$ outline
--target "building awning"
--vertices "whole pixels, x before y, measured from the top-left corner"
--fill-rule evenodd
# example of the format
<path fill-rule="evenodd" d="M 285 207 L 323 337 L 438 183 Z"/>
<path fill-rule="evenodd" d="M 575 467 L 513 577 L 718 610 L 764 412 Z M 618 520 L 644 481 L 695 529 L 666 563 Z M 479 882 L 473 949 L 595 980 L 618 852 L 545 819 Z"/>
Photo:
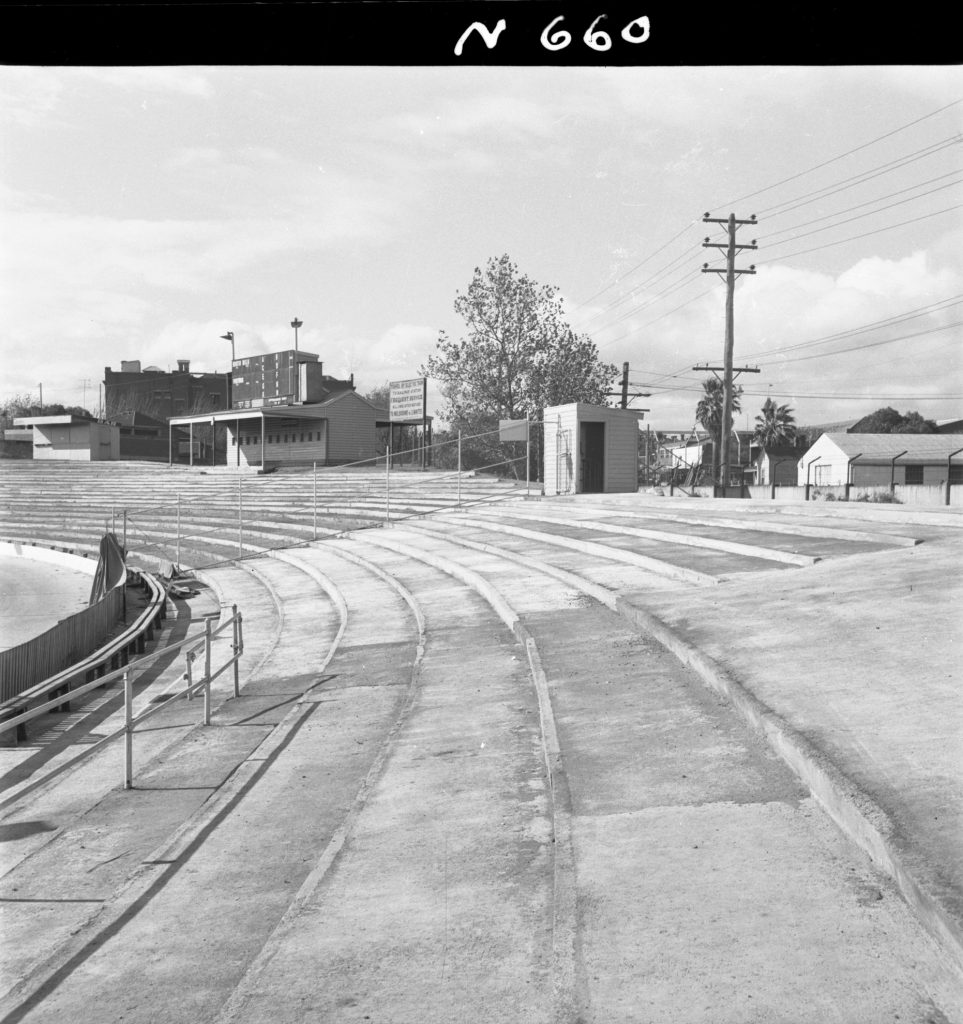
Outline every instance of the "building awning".
<path fill-rule="evenodd" d="M 253 420 L 285 419 L 314 420 L 327 418 L 325 404 L 311 406 L 276 406 L 250 410 L 231 410 L 186 416 L 171 417 L 169 423 L 174 426 L 186 426 L 192 424 L 232 423 L 242 420 L 248 421 Z"/>

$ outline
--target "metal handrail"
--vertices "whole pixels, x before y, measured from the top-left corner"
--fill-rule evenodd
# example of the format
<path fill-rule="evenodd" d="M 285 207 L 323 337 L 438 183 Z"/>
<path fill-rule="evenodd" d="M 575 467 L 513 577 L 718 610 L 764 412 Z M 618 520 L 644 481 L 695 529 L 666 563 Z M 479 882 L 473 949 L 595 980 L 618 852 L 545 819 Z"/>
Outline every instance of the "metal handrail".
<path fill-rule="evenodd" d="M 31 701 L 49 691 L 58 690 L 69 684 L 71 679 L 132 644 L 144 633 L 150 629 L 155 617 L 167 601 L 166 591 L 153 576 L 140 570 L 130 571 L 141 578 L 153 592 L 148 605 L 120 635 L 74 663 L 20 692 L 4 699 L 0 704 L 0 708 L 17 707 L 19 703 Z M 23 721 L 19 716 L 0 721 L 0 733 L 6 730 L 10 724 Z M 62 696 L 56 703 L 64 703 Z M 98 686 L 104 676 L 98 678 Z"/>
<path fill-rule="evenodd" d="M 82 696 L 95 689 L 100 688 L 119 678 L 128 678 L 131 671 L 141 669 L 162 656 L 171 654 L 190 645 L 197 647 L 207 644 L 228 626 L 237 623 L 235 631 L 235 657 L 227 664 L 233 664 L 243 649 L 240 632 L 241 615 L 234 604 L 232 618 L 226 621 L 208 635 L 208 629 L 200 638 L 195 635 L 165 646 L 69 691 L 71 699 Z M 46 702 L 5 720 L 0 725 L 0 732 L 5 732 L 40 716 L 64 703 L 65 697 L 61 694 Z M 155 705 L 139 716 L 138 721 L 167 705 L 166 700 L 163 704 Z M 190 688 L 193 696 L 193 687 L 171 694 L 170 700 L 185 695 Z M 92 750 L 102 742 L 115 737 L 118 733 L 108 735 L 87 750 Z M 237 694 L 237 675 L 235 671 L 235 697 Z M 202 679 L 194 688 L 204 684 Z M 222 667 L 213 678 L 220 674 Z M 63 684 L 62 678 L 57 685 Z"/>

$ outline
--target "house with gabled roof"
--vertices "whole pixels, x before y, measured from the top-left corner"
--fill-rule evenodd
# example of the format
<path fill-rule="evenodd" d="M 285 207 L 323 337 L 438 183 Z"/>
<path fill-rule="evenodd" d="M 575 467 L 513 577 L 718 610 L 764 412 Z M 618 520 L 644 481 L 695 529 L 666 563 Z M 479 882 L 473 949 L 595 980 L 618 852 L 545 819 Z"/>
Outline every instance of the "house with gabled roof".
<path fill-rule="evenodd" d="M 797 465 L 797 484 L 831 487 L 851 485 L 858 487 L 892 487 L 898 485 L 933 485 L 963 483 L 963 434 L 857 434 L 832 432 L 822 434 L 800 458 Z"/>

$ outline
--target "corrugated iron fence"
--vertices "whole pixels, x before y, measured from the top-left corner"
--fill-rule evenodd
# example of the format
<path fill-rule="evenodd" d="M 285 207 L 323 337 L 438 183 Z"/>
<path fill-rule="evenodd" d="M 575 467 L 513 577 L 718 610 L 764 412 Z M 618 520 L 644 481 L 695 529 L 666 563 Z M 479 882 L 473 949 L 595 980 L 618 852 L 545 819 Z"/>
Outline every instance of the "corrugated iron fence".
<path fill-rule="evenodd" d="M 123 613 L 124 589 L 121 585 L 111 590 L 97 603 L 63 620 L 39 636 L 0 653 L 0 701 L 15 697 L 32 686 L 66 668 L 89 654 L 101 645 Z"/>

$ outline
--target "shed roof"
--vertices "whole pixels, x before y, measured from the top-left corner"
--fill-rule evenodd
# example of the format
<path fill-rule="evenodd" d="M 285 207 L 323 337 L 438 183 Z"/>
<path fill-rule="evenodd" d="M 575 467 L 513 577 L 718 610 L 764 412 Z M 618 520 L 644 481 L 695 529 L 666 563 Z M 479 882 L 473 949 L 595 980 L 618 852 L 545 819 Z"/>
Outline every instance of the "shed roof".
<path fill-rule="evenodd" d="M 87 417 L 81 417 L 68 414 L 57 414 L 57 415 L 17 417 L 13 421 L 15 426 L 43 426 L 83 424 L 97 422 Z"/>
<path fill-rule="evenodd" d="M 963 434 L 882 434 L 878 433 L 866 434 L 830 433 L 825 436 L 847 456 L 861 455 L 861 462 L 866 463 L 876 459 L 888 462 L 899 455 L 901 463 L 943 461 L 954 452 L 963 449 Z"/>
<path fill-rule="evenodd" d="M 239 420 L 282 419 L 324 419 L 333 406 L 349 398 L 366 404 L 377 414 L 381 415 L 387 425 L 388 415 L 387 410 L 380 409 L 353 390 L 343 390 L 332 394 L 319 403 L 300 405 L 274 405 L 248 409 L 233 409 L 207 413 L 171 417 L 169 422 L 174 425 L 186 425 L 192 423 L 208 424 L 212 423 L 233 422 Z"/>

